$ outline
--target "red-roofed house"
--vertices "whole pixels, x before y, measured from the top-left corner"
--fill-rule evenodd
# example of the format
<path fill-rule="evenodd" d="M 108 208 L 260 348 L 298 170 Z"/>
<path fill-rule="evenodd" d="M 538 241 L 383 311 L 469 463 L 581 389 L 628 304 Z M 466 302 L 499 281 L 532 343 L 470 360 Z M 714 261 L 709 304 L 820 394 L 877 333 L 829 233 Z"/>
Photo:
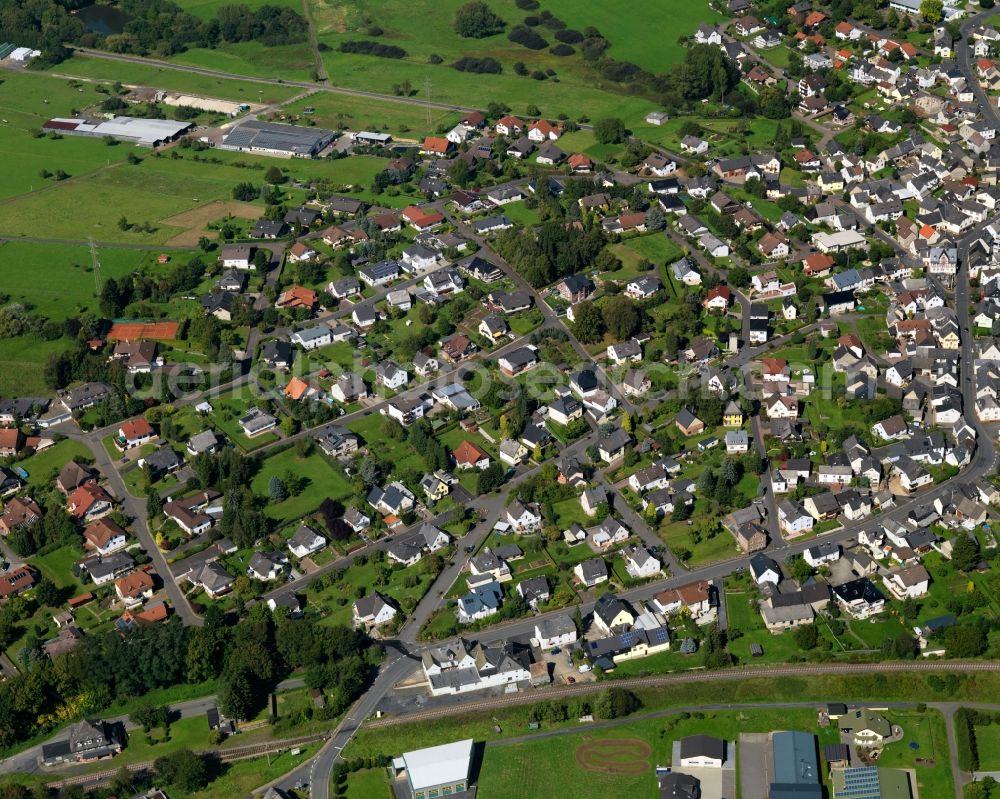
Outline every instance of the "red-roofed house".
<path fill-rule="evenodd" d="M 805 274 L 811 277 L 817 277 L 825 275 L 829 273 L 834 263 L 833 259 L 828 254 L 816 252 L 803 259 L 803 270 Z"/>
<path fill-rule="evenodd" d="M 855 41 L 859 39 L 863 36 L 863 31 L 847 21 L 842 21 L 835 26 L 835 36 L 839 39 Z"/>
<path fill-rule="evenodd" d="M 72 491 L 67 500 L 67 510 L 75 518 L 88 523 L 110 513 L 113 507 L 113 500 L 102 487 L 95 483 L 87 483 Z"/>
<path fill-rule="evenodd" d="M 828 18 L 822 11 L 813 11 L 808 14 L 803 22 L 803 26 L 808 28 L 813 27 L 821 23 Z"/>
<path fill-rule="evenodd" d="M 127 532 L 112 520 L 104 518 L 90 523 L 84 530 L 85 547 L 98 553 L 103 556 L 122 548 L 127 545 Z"/>
<path fill-rule="evenodd" d="M 402 213 L 402 217 L 413 227 L 418 230 L 426 230 L 432 228 L 444 221 L 444 217 L 441 213 L 432 210 L 428 211 L 417 206 L 408 206 Z"/>
<path fill-rule="evenodd" d="M 129 627 L 139 624 L 151 624 L 164 621 L 168 618 L 169 613 L 167 605 L 163 602 L 152 603 L 140 610 L 126 610 L 121 617 L 119 624 Z"/>
<path fill-rule="evenodd" d="M 528 138 L 533 141 L 538 142 L 553 141 L 558 139 L 562 132 L 561 127 L 557 127 L 546 120 L 541 119 L 530 123 L 528 126 Z"/>
<path fill-rule="evenodd" d="M 151 598 L 154 590 L 154 583 L 152 577 L 144 571 L 137 570 L 115 581 L 115 587 L 118 598 L 129 606 L 141 603 L 145 599 Z"/>
<path fill-rule="evenodd" d="M 24 445 L 24 436 L 18 428 L 13 427 L 11 428 L 0 428 L 0 457 L 13 457 Z"/>
<path fill-rule="evenodd" d="M 281 294 L 275 304 L 277 308 L 305 308 L 311 310 L 316 306 L 318 297 L 315 291 L 294 284 L 292 287 Z"/>
<path fill-rule="evenodd" d="M 42 511 L 36 502 L 29 497 L 23 497 L 15 496 L 8 501 L 0 518 L 0 532 L 6 535 L 19 528 L 28 527 L 34 524 L 41 519 Z"/>
<path fill-rule="evenodd" d="M 118 434 L 114 440 L 116 447 L 123 452 L 147 443 L 157 436 L 147 420 L 140 416 L 123 423 L 118 430 Z"/>
<path fill-rule="evenodd" d="M 577 174 L 586 174 L 591 172 L 594 166 L 593 162 L 587 155 L 580 153 L 570 155 L 567 162 L 571 170 Z"/>
<path fill-rule="evenodd" d="M 0 599 L 5 599 L 10 596 L 19 594 L 31 588 L 35 582 L 34 574 L 30 567 L 26 565 L 21 566 L 7 571 L 0 576 Z"/>
<path fill-rule="evenodd" d="M 490 464 L 490 459 L 488 454 L 470 441 L 464 440 L 459 445 L 454 451 L 453 455 L 458 469 L 486 469 Z"/>
<path fill-rule="evenodd" d="M 439 157 L 444 157 L 451 151 L 453 144 L 447 138 L 441 137 L 427 136 L 424 140 L 423 144 L 420 150 L 421 154 Z"/>
<path fill-rule="evenodd" d="M 317 256 L 317 252 L 302 241 L 296 241 L 290 248 L 288 254 L 288 260 L 295 263 L 311 260 Z"/>
<path fill-rule="evenodd" d="M 703 303 L 703 307 L 707 310 L 725 312 L 728 308 L 731 301 L 731 290 L 726 285 L 719 285 L 709 291 Z"/>
<path fill-rule="evenodd" d="M 762 366 L 762 374 L 764 381 L 768 382 L 781 381 L 788 381 L 790 373 L 787 360 L 780 358 L 765 358 L 761 360 Z"/>
<path fill-rule="evenodd" d="M 499 119 L 496 124 L 495 128 L 498 133 L 505 136 L 519 135 L 524 129 L 525 123 L 517 117 L 507 115 Z"/>

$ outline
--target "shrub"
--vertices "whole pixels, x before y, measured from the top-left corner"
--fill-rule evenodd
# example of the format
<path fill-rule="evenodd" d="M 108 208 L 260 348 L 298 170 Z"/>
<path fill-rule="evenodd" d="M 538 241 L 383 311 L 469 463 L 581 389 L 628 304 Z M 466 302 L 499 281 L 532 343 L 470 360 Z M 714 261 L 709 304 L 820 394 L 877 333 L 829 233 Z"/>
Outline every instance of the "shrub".
<path fill-rule="evenodd" d="M 542 21 L 539 16 L 529 15 L 524 18 L 524 24 L 530 27 L 535 27 L 541 25 Z"/>
<path fill-rule="evenodd" d="M 531 73 L 532 79 L 540 81 L 546 80 L 548 77 L 544 71 L 540 70 L 536 70 Z"/>
<path fill-rule="evenodd" d="M 473 0 L 460 7 L 455 15 L 454 26 L 456 33 L 465 38 L 484 38 L 502 32 L 505 25 L 504 21 L 482 0 Z"/>
<path fill-rule="evenodd" d="M 452 64 L 453 68 L 462 72 L 481 73 L 498 74 L 502 72 L 502 66 L 496 59 L 488 57 L 484 58 L 463 57 Z"/>
<path fill-rule="evenodd" d="M 385 58 L 400 59 L 407 57 L 407 52 L 402 48 L 392 45 L 385 45 L 375 42 L 364 40 L 347 41 L 340 44 L 339 48 L 340 52 L 372 55 Z"/>
<path fill-rule="evenodd" d="M 520 9 L 525 10 L 534 10 L 539 8 L 539 4 L 538 0 L 516 0 L 516 4 Z"/>
<path fill-rule="evenodd" d="M 559 41 L 568 44 L 576 44 L 585 40 L 583 34 L 575 30 L 566 28 L 555 32 L 554 37 Z"/>
<path fill-rule="evenodd" d="M 433 52 L 428 58 L 428 63 L 433 64 L 440 64 L 443 62 L 443 58 L 439 55 Z"/>
<path fill-rule="evenodd" d="M 544 49 L 548 46 L 548 42 L 541 36 L 531 29 L 525 26 L 516 26 L 508 35 L 509 40 L 533 50 L 540 50 Z"/>
<path fill-rule="evenodd" d="M 554 55 L 563 57 L 572 55 L 576 52 L 574 48 L 568 44 L 560 43 L 550 48 L 549 52 Z"/>

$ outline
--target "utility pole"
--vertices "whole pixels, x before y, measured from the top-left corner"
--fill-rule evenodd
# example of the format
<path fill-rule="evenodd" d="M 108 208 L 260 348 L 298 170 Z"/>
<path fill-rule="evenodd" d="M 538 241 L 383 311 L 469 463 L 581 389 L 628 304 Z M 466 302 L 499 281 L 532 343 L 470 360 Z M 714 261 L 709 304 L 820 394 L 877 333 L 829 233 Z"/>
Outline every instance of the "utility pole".
<path fill-rule="evenodd" d="M 95 286 L 95 296 L 99 296 L 101 288 L 100 274 L 101 266 L 97 252 L 97 248 L 92 235 L 89 238 L 89 247 L 91 255 L 92 266 L 92 270 L 94 274 Z"/>
<path fill-rule="evenodd" d="M 426 107 L 426 121 L 429 129 L 432 123 L 432 112 L 429 104 L 431 101 L 431 80 L 428 74 L 425 78 L 425 96 L 428 104 Z"/>

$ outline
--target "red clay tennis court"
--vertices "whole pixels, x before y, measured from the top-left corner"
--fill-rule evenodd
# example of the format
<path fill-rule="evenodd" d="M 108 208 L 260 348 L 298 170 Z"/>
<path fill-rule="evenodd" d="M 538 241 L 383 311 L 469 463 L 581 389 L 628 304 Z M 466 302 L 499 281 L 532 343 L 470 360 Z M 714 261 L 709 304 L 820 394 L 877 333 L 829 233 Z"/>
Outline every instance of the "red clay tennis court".
<path fill-rule="evenodd" d="M 163 340 L 175 339 L 179 324 L 177 322 L 158 322 L 154 323 L 114 323 L 106 338 L 110 341 Z"/>

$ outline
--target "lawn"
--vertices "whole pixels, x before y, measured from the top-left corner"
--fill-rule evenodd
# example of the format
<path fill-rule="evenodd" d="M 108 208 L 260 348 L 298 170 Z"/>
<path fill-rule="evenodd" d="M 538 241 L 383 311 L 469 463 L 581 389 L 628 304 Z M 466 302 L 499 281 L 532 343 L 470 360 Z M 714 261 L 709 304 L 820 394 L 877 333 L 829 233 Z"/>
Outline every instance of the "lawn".
<path fill-rule="evenodd" d="M 993 724 L 986 726 L 975 726 L 975 734 L 981 770 L 986 771 L 1000 771 L 1000 725 Z"/>
<path fill-rule="evenodd" d="M 176 151 L 178 158 L 145 157 L 138 165 L 115 164 L 97 171 L 51 184 L 43 191 L 17 198 L 7 203 L 0 218 L 0 233 L 11 237 L 39 235 L 38 219 L 46 219 L 44 236 L 80 241 L 92 236 L 98 241 L 156 246 L 171 242 L 175 237 L 192 229 L 201 233 L 201 223 L 195 229 L 171 219 L 182 213 L 201 209 L 213 202 L 230 201 L 233 186 L 243 181 L 260 182 L 264 168 L 275 165 L 275 160 L 242 153 L 215 151 L 210 162 L 196 153 Z M 376 174 L 384 168 L 386 160 L 368 155 L 334 160 L 295 159 L 279 163 L 289 178 L 328 179 L 336 186 L 359 185 L 368 188 Z M 404 196 L 385 198 L 395 204 L 407 204 L 411 200 Z M 121 221 L 123 216 L 134 227 L 122 229 Z"/>
<path fill-rule="evenodd" d="M 345 570 L 340 580 L 335 584 L 324 587 L 322 591 L 316 591 L 312 583 L 308 591 L 309 608 L 320 609 L 323 616 L 323 623 L 333 626 L 351 626 L 353 600 L 358 597 L 358 591 L 362 589 L 367 593 L 376 591 L 391 599 L 405 612 L 411 611 L 431 586 L 433 579 L 419 563 L 404 569 L 393 566 L 388 582 L 380 586 L 376 580 L 376 564 L 368 559 L 364 564 L 354 563 Z M 407 580 L 413 576 L 416 580 Z"/>
<path fill-rule="evenodd" d="M 560 531 L 570 527 L 573 523 L 577 523 L 582 527 L 589 527 L 594 525 L 595 520 L 587 515 L 581 505 L 579 497 L 574 496 L 552 504 L 555 511 Z"/>
<path fill-rule="evenodd" d="M 734 557 L 739 553 L 731 534 L 724 530 L 709 538 L 704 536 L 696 543 L 694 535 L 697 528 L 693 525 L 689 526 L 685 521 L 668 521 L 660 526 L 659 534 L 674 554 L 686 550 L 691 556 L 685 563 L 688 568 Z M 704 513 L 698 506 L 700 500 L 697 504 L 693 519 L 700 519 L 704 517 Z"/>
<path fill-rule="evenodd" d="M 802 655 L 802 651 L 795 641 L 791 632 L 774 635 L 767 630 L 763 620 L 751 599 L 750 595 L 743 592 L 727 591 L 726 596 L 729 630 L 738 630 L 743 635 L 730 637 L 729 651 L 738 658 L 741 664 L 787 662 L 793 656 Z M 752 657 L 749 649 L 752 643 L 760 644 L 763 650 L 763 656 Z"/>
<path fill-rule="evenodd" d="M 228 0 L 177 0 L 177 5 L 186 11 L 202 19 L 210 19 L 215 16 L 220 7 L 229 5 Z M 299 12 L 300 6 L 296 0 L 248 0 L 240 4 L 251 9 L 256 9 L 264 5 L 268 5 L 280 7 L 289 7 Z"/>
<path fill-rule="evenodd" d="M 487 744 L 478 784 L 482 796 L 510 796 L 505 787 L 516 784 L 518 799 L 600 799 L 610 796 L 624 796 L 652 799 L 658 795 L 651 768 L 671 762 L 673 740 L 697 734 L 708 734 L 735 741 L 741 732 L 762 732 L 777 729 L 797 729 L 819 734 L 823 742 L 831 742 L 835 733 L 817 728 L 812 709 L 772 710 L 762 708 L 751 711 L 708 712 L 684 719 L 677 716 L 653 719 L 637 719 L 619 727 L 578 731 L 554 737 L 540 737 L 517 744 Z M 634 774 L 613 774 L 582 768 L 579 759 L 582 745 L 636 739 L 644 741 L 650 751 L 638 755 L 633 761 L 647 766 Z M 545 733 L 561 725 L 542 724 Z M 545 763 L 547 768 L 537 768 L 538 763 Z M 574 719 L 569 726 L 579 726 Z"/>
<path fill-rule="evenodd" d="M 90 235 L 99 241 L 154 244 L 164 243 L 185 229 L 161 223 L 165 218 L 200 207 L 211 201 L 231 199 L 232 185 L 248 178 L 243 170 L 172 160 L 147 157 L 138 165 L 117 165 L 86 176 L 66 180 L 45 191 L 25 196 L 7 204 L 3 213 L 2 232 L 12 237 L 40 235 L 39 220 L 45 218 L 44 236 L 85 241 Z M 123 215 L 133 224 L 149 223 L 154 231 L 122 230 L 118 223 Z"/>
<path fill-rule="evenodd" d="M 904 711 L 893 711 L 889 716 L 890 721 L 901 726 L 904 734 L 903 741 L 888 745 L 883 751 L 878 762 L 880 767 L 913 769 L 916 775 L 919 797 L 948 797 L 954 794 L 953 783 L 949 763 L 949 752 L 944 720 L 937 711 L 928 711 L 922 714 Z M 932 768 L 916 761 L 924 758 L 934 762 Z M 918 746 L 915 750 L 910 747 L 910 742 L 916 742 Z M 980 746 L 980 754 L 984 751 Z"/>
<path fill-rule="evenodd" d="M 206 789 L 187 794 L 172 785 L 168 795 L 182 799 L 230 799 L 234 796 L 243 796 L 250 795 L 254 789 L 275 779 L 296 768 L 313 755 L 318 748 L 317 744 L 308 746 L 299 747 L 299 754 L 295 755 L 288 752 L 273 755 L 266 759 L 262 758 L 236 762 L 222 767 L 222 772 Z"/>
<path fill-rule="evenodd" d="M 364 769 L 350 774 L 348 778 L 346 795 L 347 799 L 389 799 L 393 796 L 390 784 L 385 769 Z"/>
<path fill-rule="evenodd" d="M 251 438 L 244 435 L 237 421 L 256 403 L 239 397 L 212 400 L 213 410 L 211 416 L 216 428 L 221 431 L 245 451 L 251 451 L 278 440 L 277 434 L 272 431 L 268 431 Z"/>
<path fill-rule="evenodd" d="M 67 342 L 62 340 L 44 341 L 34 338 L 31 334 L 14 338 L 0 338 L 0 397 L 39 396 L 48 395 L 51 391 L 44 379 L 43 368 L 50 356 L 68 348 Z"/>
<path fill-rule="evenodd" d="M 291 473 L 305 481 L 301 491 L 279 503 L 269 502 L 265 511 L 268 516 L 281 522 L 286 522 L 300 518 L 315 510 L 325 498 L 344 499 L 352 494 L 352 486 L 340 469 L 331 465 L 321 453 L 315 452 L 305 458 L 298 457 L 294 449 L 290 448 L 262 460 L 260 471 L 254 476 L 251 486 L 254 493 L 260 496 L 269 498 L 269 482 L 272 475 L 283 479 L 286 474 Z"/>
<path fill-rule="evenodd" d="M 680 258 L 683 254 L 679 247 L 663 233 L 656 233 L 627 240 L 621 246 L 626 250 L 633 251 L 636 255 L 635 263 L 644 258 L 657 265 L 666 265 L 674 262 Z M 629 265 L 623 257 L 619 255 L 625 265 Z M 613 276 L 618 277 L 617 272 Z"/>
<path fill-rule="evenodd" d="M 507 216 L 510 220 L 523 227 L 532 227 L 540 223 L 540 218 L 536 210 L 529 207 L 524 201 L 507 204 L 501 209 L 503 214 Z"/>
<path fill-rule="evenodd" d="M 72 566 L 84 556 L 83 550 L 75 546 L 64 546 L 42 555 L 38 555 L 31 558 L 31 563 L 39 568 L 42 574 L 61 588 L 71 588 L 75 591 L 83 586 L 72 573 Z"/>
<path fill-rule="evenodd" d="M 90 451 L 83 443 L 70 439 L 66 439 L 18 463 L 29 475 L 27 482 L 30 489 L 39 489 L 51 486 L 58 473 L 67 462 L 77 457 L 92 459 Z"/>
<path fill-rule="evenodd" d="M 378 414 L 368 414 L 348 424 L 349 429 L 361 437 L 366 445 L 378 452 L 381 458 L 394 464 L 397 469 L 400 463 L 413 456 L 412 448 L 404 442 L 388 438 L 381 433 L 381 426 L 386 418 Z"/>

